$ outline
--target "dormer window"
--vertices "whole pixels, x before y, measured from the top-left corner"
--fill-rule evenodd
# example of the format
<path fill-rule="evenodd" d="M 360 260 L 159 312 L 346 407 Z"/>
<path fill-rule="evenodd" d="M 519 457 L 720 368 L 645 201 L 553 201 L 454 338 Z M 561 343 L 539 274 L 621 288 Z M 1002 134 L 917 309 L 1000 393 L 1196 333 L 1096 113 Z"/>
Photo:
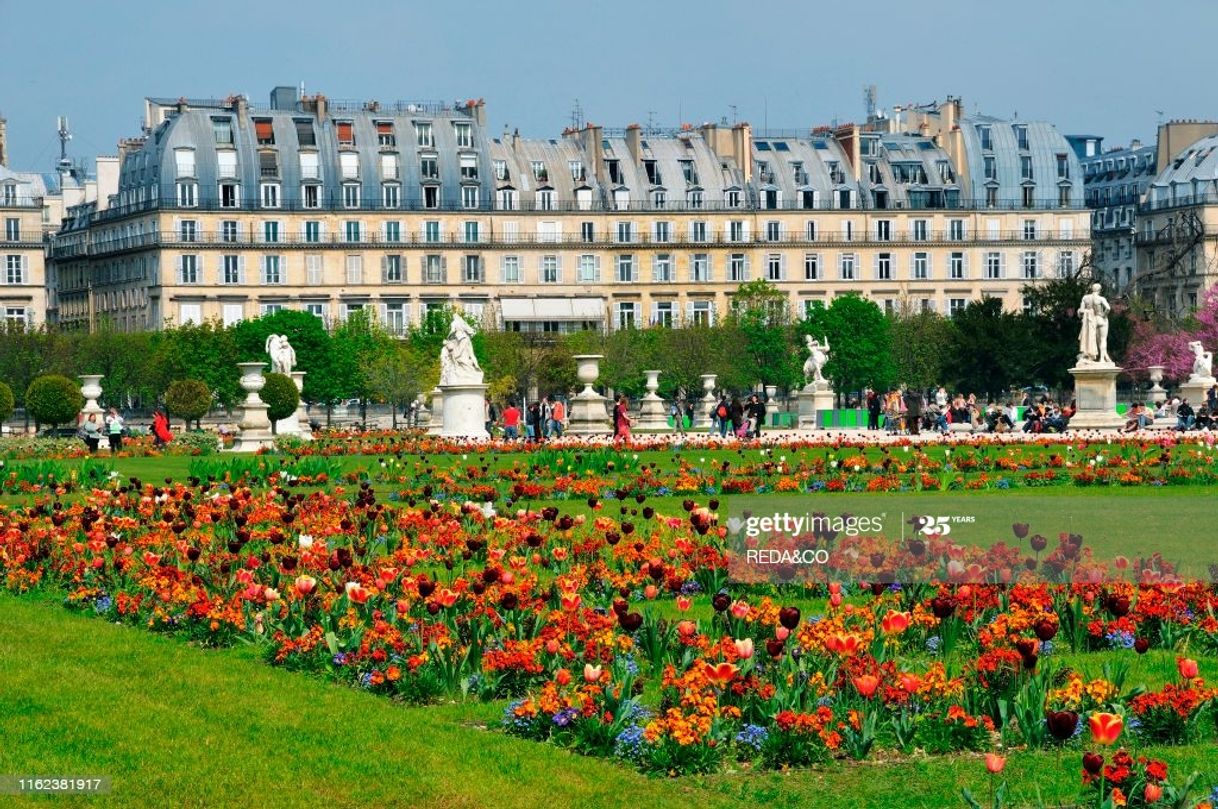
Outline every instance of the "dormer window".
<path fill-rule="evenodd" d="M 278 159 L 277 151 L 261 151 L 259 155 L 260 177 L 265 178 L 273 178 L 279 176 Z"/>
<path fill-rule="evenodd" d="M 584 170 L 582 161 L 578 160 L 569 160 L 569 170 L 573 181 L 577 182 L 581 182 L 585 180 Z"/>
<path fill-rule="evenodd" d="M 341 147 L 353 147 L 355 144 L 354 127 L 352 121 L 337 121 L 335 125 L 338 144 Z"/>
<path fill-rule="evenodd" d="M 375 123 L 379 147 L 392 147 L 396 146 L 396 138 L 392 121 L 379 121 Z"/>
<path fill-rule="evenodd" d="M 453 127 L 456 140 L 456 144 L 458 148 L 472 148 L 472 129 L 469 123 L 461 122 L 454 122 Z"/>
<path fill-rule="evenodd" d="M 258 145 L 274 145 L 275 142 L 272 119 L 267 118 L 254 119 L 256 141 Z"/>
<path fill-rule="evenodd" d="M 464 154 L 459 157 L 461 179 L 464 181 L 478 181 L 478 169 L 477 156 L 473 154 Z"/>
<path fill-rule="evenodd" d="M 656 160 L 644 160 L 644 166 L 650 185 L 658 185 L 662 184 L 660 174 Z"/>
<path fill-rule="evenodd" d="M 683 177 L 687 184 L 696 185 L 698 182 L 697 174 L 692 160 L 681 160 L 680 165 Z"/>
<path fill-rule="evenodd" d="M 615 159 L 606 160 L 606 168 L 609 178 L 610 183 L 615 184 L 620 184 L 622 180 L 619 161 Z"/>
<path fill-rule="evenodd" d="M 498 159 L 493 161 L 493 169 L 496 180 L 501 181 L 506 181 L 508 177 L 507 161 Z"/>
<path fill-rule="evenodd" d="M 309 119 L 294 119 L 294 125 L 299 146 L 304 147 L 316 147 L 316 140 L 313 122 Z"/>
<path fill-rule="evenodd" d="M 232 123 L 230 118 L 212 118 L 214 138 L 217 145 L 233 145 L 233 140 Z"/>
<path fill-rule="evenodd" d="M 1025 125 L 1014 125 L 1013 129 L 1016 139 L 1018 149 L 1023 150 L 1028 150 L 1029 146 L 1027 126 Z"/>
<path fill-rule="evenodd" d="M 427 148 L 434 148 L 434 140 L 431 122 L 414 122 L 416 137 L 416 143 L 418 147 Z"/>
<path fill-rule="evenodd" d="M 988 125 L 979 125 L 975 128 L 981 144 L 982 150 L 992 150 L 993 148 L 991 127 Z"/>
<path fill-rule="evenodd" d="M 548 176 L 544 162 L 534 160 L 536 161 L 531 161 L 531 170 L 535 180 L 539 182 L 544 182 L 548 180 Z"/>

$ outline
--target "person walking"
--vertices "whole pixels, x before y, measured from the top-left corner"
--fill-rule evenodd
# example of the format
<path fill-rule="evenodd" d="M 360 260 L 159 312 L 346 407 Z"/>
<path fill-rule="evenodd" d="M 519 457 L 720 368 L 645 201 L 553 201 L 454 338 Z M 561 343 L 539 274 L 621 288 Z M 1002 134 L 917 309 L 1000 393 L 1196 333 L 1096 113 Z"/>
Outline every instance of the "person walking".
<path fill-rule="evenodd" d="M 172 433 L 169 424 L 169 420 L 165 411 L 162 407 L 158 407 L 154 413 L 152 426 L 152 430 L 154 438 L 154 446 L 161 447 L 172 441 Z"/>
<path fill-rule="evenodd" d="M 553 424 L 553 435 L 557 438 L 561 438 L 563 434 L 565 427 L 566 412 L 564 403 L 559 399 L 555 399 L 551 407 L 551 417 Z"/>
<path fill-rule="evenodd" d="M 766 415 L 766 405 L 755 393 L 750 399 L 748 414 L 750 425 L 750 430 L 752 437 L 760 439 Z"/>
<path fill-rule="evenodd" d="M 106 432 L 108 440 L 111 456 L 122 450 L 122 444 L 124 423 L 116 408 L 111 407 L 105 419 Z"/>
<path fill-rule="evenodd" d="M 503 413 L 503 426 L 504 438 L 510 440 L 515 440 L 519 438 L 519 428 L 521 416 L 520 409 L 513 403 L 510 400 Z"/>
<path fill-rule="evenodd" d="M 726 437 L 730 423 L 730 405 L 725 392 L 720 399 L 713 412 L 712 429 L 712 434 L 717 427 L 721 438 Z"/>
<path fill-rule="evenodd" d="M 905 406 L 906 418 L 906 427 L 909 435 L 914 436 L 918 435 L 920 426 L 922 407 L 922 399 L 921 394 L 915 391 L 907 389 L 904 394 L 903 401 Z"/>
<path fill-rule="evenodd" d="M 527 419 L 530 442 L 539 443 L 544 440 L 544 422 L 542 412 L 542 406 L 540 402 L 535 401 L 528 406 L 527 413 Z"/>
<path fill-rule="evenodd" d="M 729 420 L 731 431 L 734 437 L 741 438 L 746 434 L 747 430 L 744 419 L 744 409 L 742 404 L 738 398 L 733 397 L 729 409 Z"/>
<path fill-rule="evenodd" d="M 631 436 L 630 431 L 630 427 L 632 422 L 628 414 L 628 403 L 625 394 L 620 394 L 613 411 L 614 442 L 616 443 L 629 441 Z"/>
<path fill-rule="evenodd" d="M 868 430 L 879 430 L 879 420 L 882 409 L 881 395 L 873 389 L 867 388 L 866 402 L 868 413 Z"/>

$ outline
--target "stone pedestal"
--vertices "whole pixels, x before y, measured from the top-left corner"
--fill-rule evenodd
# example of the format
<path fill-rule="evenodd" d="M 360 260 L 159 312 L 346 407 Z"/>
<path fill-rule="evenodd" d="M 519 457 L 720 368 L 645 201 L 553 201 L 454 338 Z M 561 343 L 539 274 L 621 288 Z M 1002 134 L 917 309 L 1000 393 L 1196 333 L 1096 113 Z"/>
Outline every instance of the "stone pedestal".
<path fill-rule="evenodd" d="M 592 386 L 599 377 L 599 361 L 604 355 L 576 355 L 577 371 L 577 379 L 586 387 L 570 399 L 567 433 L 573 435 L 595 435 L 612 433 L 612 424 L 609 411 L 609 400 L 597 393 Z"/>
<path fill-rule="evenodd" d="M 1069 430 L 1096 430 L 1121 429 L 1126 421 L 1116 410 L 1116 379 L 1123 369 L 1111 364 L 1107 365 L 1084 365 L 1072 367 L 1068 370 L 1075 379 L 1075 398 L 1077 410 L 1069 422 Z"/>
<path fill-rule="evenodd" d="M 1161 365 L 1148 366 L 1148 376 L 1153 386 L 1148 391 L 1148 398 L 1157 405 L 1161 405 L 1167 399 L 1167 391 L 1160 384 L 1164 377 L 1164 373 L 1165 367 Z"/>
<path fill-rule="evenodd" d="M 668 423 L 668 414 L 664 400 L 657 395 L 659 370 L 648 370 L 644 372 L 647 376 L 646 386 L 647 394 L 641 399 L 640 415 L 633 429 L 640 432 L 669 432 L 672 428 Z"/>
<path fill-rule="evenodd" d="M 433 389 L 431 394 L 430 415 L 427 427 L 427 434 L 432 435 L 441 435 L 443 428 L 443 409 L 444 391 L 438 386 Z"/>
<path fill-rule="evenodd" d="M 485 400 L 488 386 L 484 384 L 466 384 L 464 385 L 442 385 L 442 414 L 440 428 L 438 434 L 444 437 L 484 440 L 489 438 L 485 425 L 486 421 Z"/>
<path fill-rule="evenodd" d="M 702 374 L 701 378 L 703 382 L 704 395 L 696 406 L 692 427 L 694 429 L 709 430 L 712 423 L 713 412 L 717 402 L 714 392 L 717 379 L 717 374 Z"/>
<path fill-rule="evenodd" d="M 829 386 L 829 382 L 813 382 L 808 384 L 798 393 L 798 429 L 826 429 L 829 425 L 822 423 L 819 416 L 821 410 L 833 410 L 836 396 Z"/>
<path fill-rule="evenodd" d="M 246 397 L 242 404 L 242 412 L 232 452 L 255 452 L 265 447 L 272 447 L 275 439 L 271 432 L 271 423 L 267 414 L 267 404 L 260 399 L 259 392 L 265 385 L 263 370 L 266 364 L 261 362 L 237 363 L 242 372 L 240 382 L 242 389 L 246 391 Z"/>
<path fill-rule="evenodd" d="M 291 435 L 307 440 L 312 440 L 312 434 L 306 409 L 303 399 L 301 399 L 295 412 L 289 416 L 276 422 L 275 431 L 278 435 Z M 298 393 L 303 393 L 303 378 L 306 372 L 293 371 L 288 374 L 296 386 Z"/>
<path fill-rule="evenodd" d="M 1192 376 L 1178 388 L 1178 395 L 1187 400 L 1189 404 L 1195 411 L 1205 404 L 1207 393 L 1216 381 L 1214 377 L 1202 377 Z"/>
<path fill-rule="evenodd" d="M 97 404 L 97 399 L 103 392 L 99 383 L 104 375 L 96 374 L 78 375 L 81 382 L 81 393 L 85 399 L 85 404 L 80 412 L 86 417 L 90 415 L 102 416 L 104 410 Z"/>

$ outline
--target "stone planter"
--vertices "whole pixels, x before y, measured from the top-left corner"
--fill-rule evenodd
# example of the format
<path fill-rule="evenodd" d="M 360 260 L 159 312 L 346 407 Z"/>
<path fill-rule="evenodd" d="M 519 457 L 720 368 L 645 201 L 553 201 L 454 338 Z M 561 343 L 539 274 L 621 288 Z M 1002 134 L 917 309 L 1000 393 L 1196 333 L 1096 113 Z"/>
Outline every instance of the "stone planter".
<path fill-rule="evenodd" d="M 658 396 L 658 377 L 662 371 L 656 370 L 648 370 L 644 372 L 647 377 L 646 383 L 647 393 L 641 400 L 640 415 L 635 427 L 639 432 L 666 432 L 672 429 L 667 420 L 667 414 L 664 400 Z"/>
<path fill-rule="evenodd" d="M 569 408 L 567 433 L 574 435 L 591 435 L 612 433 L 612 426 L 608 409 L 608 400 L 593 389 L 593 385 L 599 377 L 599 362 L 604 355 L 574 355 L 577 366 L 577 379 L 584 385 L 584 389 L 570 399 Z"/>
<path fill-rule="evenodd" d="M 259 362 L 246 362 L 237 364 L 241 370 L 240 385 L 247 394 L 242 404 L 242 414 L 238 426 L 238 433 L 232 449 L 235 452 L 254 452 L 273 445 L 274 437 L 271 432 L 271 423 L 267 414 L 268 407 L 258 394 L 265 385 L 264 369 L 267 363 Z"/>
<path fill-rule="evenodd" d="M 103 391 L 99 383 L 104 375 L 96 374 L 78 375 L 81 382 L 81 393 L 86 400 L 81 412 L 84 416 L 92 415 L 99 415 L 104 412 L 97 402 Z"/>
<path fill-rule="evenodd" d="M 1161 387 L 1161 383 L 1164 377 L 1165 366 L 1159 365 L 1148 366 L 1148 376 L 1152 385 L 1148 392 L 1148 398 L 1157 404 L 1162 404 L 1167 399 L 1167 391 Z"/>
<path fill-rule="evenodd" d="M 714 393 L 717 379 L 717 374 L 701 374 L 704 393 L 696 410 L 693 425 L 693 429 L 709 429 L 712 423 L 712 414 L 717 401 Z"/>

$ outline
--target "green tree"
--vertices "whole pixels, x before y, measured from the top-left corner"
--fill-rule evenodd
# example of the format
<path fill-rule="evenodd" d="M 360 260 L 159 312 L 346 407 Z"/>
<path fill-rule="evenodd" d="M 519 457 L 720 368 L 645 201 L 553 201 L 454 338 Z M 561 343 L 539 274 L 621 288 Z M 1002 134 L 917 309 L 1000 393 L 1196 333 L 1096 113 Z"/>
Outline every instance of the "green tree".
<path fill-rule="evenodd" d="M 377 399 L 390 403 L 393 429 L 397 429 L 397 415 L 422 392 L 431 389 L 423 387 L 430 370 L 429 364 L 418 351 L 407 345 L 394 345 L 376 358 L 369 372 L 371 385 Z"/>
<path fill-rule="evenodd" d="M 12 389 L 6 383 L 0 382 L 0 424 L 8 420 L 13 414 L 15 407 L 15 401 Z"/>
<path fill-rule="evenodd" d="M 803 349 L 803 334 L 829 339 L 830 353 L 823 374 L 832 381 L 839 396 L 857 392 L 868 386 L 882 390 L 892 384 L 895 372 L 892 354 L 891 323 L 874 302 L 855 293 L 836 296 L 827 308 L 817 301 L 798 326 L 799 348 Z M 800 366 L 806 357 L 806 352 L 801 350 Z"/>
<path fill-rule="evenodd" d="M 300 400 L 299 393 L 294 382 L 289 376 L 279 373 L 267 373 L 265 377 L 265 384 L 259 395 L 268 406 L 267 414 L 272 423 L 272 431 L 275 432 L 277 422 L 290 416 L 298 407 Z"/>
<path fill-rule="evenodd" d="M 360 310 L 350 314 L 333 334 L 334 371 L 340 380 L 340 388 L 346 396 L 360 399 L 361 421 L 366 421 L 368 400 L 375 395 L 371 371 L 379 358 L 392 348 L 395 339 L 378 326 L 367 310 Z"/>
<path fill-rule="evenodd" d="M 136 402 L 155 399 L 156 388 L 152 384 L 152 354 L 153 334 L 146 332 L 119 332 L 105 320 L 99 329 L 91 333 L 72 335 L 76 343 L 75 353 L 78 358 L 78 370 L 83 373 L 104 374 L 102 403 L 122 408 L 133 406 Z"/>
<path fill-rule="evenodd" d="M 734 327 L 742 338 L 739 344 L 741 369 L 749 379 L 748 387 L 757 382 L 792 388 L 797 378 L 795 357 L 791 349 L 790 315 L 787 295 L 763 279 L 742 283 L 733 298 L 728 320 L 729 327 Z"/>
<path fill-rule="evenodd" d="M 1024 317 L 1003 310 L 1001 300 L 996 297 L 972 302 L 951 320 L 953 337 L 944 372 L 959 392 L 1003 397 L 1012 386 L 1026 382 L 1029 358 L 1036 350 L 1035 344 L 1029 346 L 1029 335 Z"/>
<path fill-rule="evenodd" d="M 236 363 L 240 361 L 233 330 L 214 320 L 200 324 L 189 323 L 157 332 L 153 334 L 151 368 L 156 390 L 165 390 L 174 381 L 185 379 L 197 379 L 204 382 L 214 393 L 219 403 L 229 409 L 242 397 Z"/>
<path fill-rule="evenodd" d="M 926 310 L 915 310 L 909 306 L 904 306 L 890 318 L 890 329 L 894 370 L 897 379 L 916 389 L 923 390 L 945 382 L 944 367 L 952 335 L 951 323 L 938 313 Z"/>
<path fill-rule="evenodd" d="M 307 402 L 330 404 L 346 396 L 341 380 L 334 372 L 334 345 L 320 318 L 308 312 L 284 309 L 255 319 L 241 321 L 232 329 L 240 361 L 267 361 L 266 340 L 272 334 L 282 334 L 287 336 L 296 356 L 295 370 L 305 372 L 301 397 Z"/>
<path fill-rule="evenodd" d="M 186 423 L 186 429 L 189 430 L 191 420 L 197 424 L 210 411 L 213 401 L 213 393 L 205 382 L 195 379 L 183 379 L 172 382 L 165 391 L 164 400 L 168 412 L 183 419 Z"/>
<path fill-rule="evenodd" d="M 54 427 L 74 420 L 83 406 L 85 401 L 78 384 L 61 375 L 46 375 L 35 378 L 27 389 L 25 397 L 25 406 L 38 426 L 48 424 Z"/>

